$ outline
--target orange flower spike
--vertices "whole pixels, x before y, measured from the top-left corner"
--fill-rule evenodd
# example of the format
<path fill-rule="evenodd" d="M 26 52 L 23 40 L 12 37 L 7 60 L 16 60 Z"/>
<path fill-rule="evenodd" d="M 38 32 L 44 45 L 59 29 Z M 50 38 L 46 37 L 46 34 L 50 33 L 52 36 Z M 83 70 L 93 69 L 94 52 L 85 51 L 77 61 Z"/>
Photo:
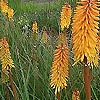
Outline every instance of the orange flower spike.
<path fill-rule="evenodd" d="M 38 33 L 38 26 L 36 21 L 35 21 L 32 26 L 33 33 Z"/>
<path fill-rule="evenodd" d="M 93 0 L 80 0 L 82 1 L 76 3 L 81 4 L 81 6 L 77 6 L 75 12 L 73 20 L 73 25 L 72 23 L 73 30 L 72 28 L 73 36 L 73 49 L 75 60 L 75 64 L 79 61 L 83 62 L 84 61 L 84 57 L 88 58 L 87 59 L 87 63 L 94 63 L 95 66 L 99 65 L 98 64 L 98 57 L 97 42 L 98 25 L 97 19 L 98 20 L 99 20 L 98 15 L 99 17 L 99 8 L 97 6 L 97 2 Z"/>
<path fill-rule="evenodd" d="M 7 70 L 12 68 L 13 66 L 14 68 L 14 64 L 12 58 L 11 60 L 11 55 L 9 49 L 9 45 L 5 37 L 1 39 L 0 42 L 0 58 L 2 65 L 2 70 L 3 72 L 7 72 Z"/>
<path fill-rule="evenodd" d="M 80 100 L 80 96 L 79 98 L 80 94 L 78 90 L 74 90 L 72 96 L 72 100 Z"/>
<path fill-rule="evenodd" d="M 71 12 L 71 8 L 69 4 L 65 3 L 62 8 L 60 19 L 60 22 L 61 30 L 64 30 L 64 28 L 68 28 L 70 24 Z"/>
<path fill-rule="evenodd" d="M 8 11 L 8 18 L 11 19 L 13 18 L 14 14 L 14 10 L 11 8 L 9 8 Z"/>
<path fill-rule="evenodd" d="M 68 66 L 68 47 L 67 43 L 62 43 L 64 44 L 60 43 L 59 43 L 58 47 L 57 45 L 55 52 L 54 50 L 54 56 L 52 65 L 50 78 L 51 80 L 50 82 L 51 88 L 52 86 L 55 90 L 55 94 L 59 93 L 61 89 L 66 88 L 67 84 L 68 70 L 69 69 Z M 65 40 L 63 41 L 66 41 L 66 37 Z M 63 35 L 65 34 L 61 34 Z M 61 36 L 63 37 L 65 36 Z"/>
<path fill-rule="evenodd" d="M 7 2 L 3 1 L 1 1 L 0 4 L 1 8 L 1 12 L 4 14 L 6 14 L 8 11 L 8 7 Z"/>

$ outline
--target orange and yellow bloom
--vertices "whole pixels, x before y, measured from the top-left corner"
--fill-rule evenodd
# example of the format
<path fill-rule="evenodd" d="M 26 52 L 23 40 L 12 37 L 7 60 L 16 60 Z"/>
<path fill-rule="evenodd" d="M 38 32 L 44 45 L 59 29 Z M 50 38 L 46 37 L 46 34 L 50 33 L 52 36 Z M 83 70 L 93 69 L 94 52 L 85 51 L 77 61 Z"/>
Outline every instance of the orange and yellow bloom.
<path fill-rule="evenodd" d="M 75 59 L 75 63 L 77 63 L 79 61 L 84 62 L 84 58 L 86 57 L 87 58 L 87 62 L 88 64 L 92 63 L 97 66 L 98 64 L 98 57 L 97 42 L 97 36 L 98 30 L 99 26 L 98 28 L 98 22 L 96 22 L 100 19 L 98 18 L 99 14 L 99 10 L 97 6 L 97 2 L 96 2 L 92 0 L 88 1 L 90 0 L 81 0 L 80 2 L 76 2 L 81 5 L 79 6 L 77 6 L 75 12 L 73 20 L 73 25 L 72 23 L 73 30 L 72 28 L 73 36 L 73 50 Z"/>
<path fill-rule="evenodd" d="M 33 33 L 38 33 L 38 26 L 36 21 L 35 21 L 32 26 Z"/>
<path fill-rule="evenodd" d="M 56 95 L 59 91 L 60 93 L 60 90 L 67 87 L 67 83 L 68 71 L 69 67 L 68 66 L 68 46 L 66 40 L 66 36 L 65 38 L 64 34 L 60 34 L 59 38 L 61 42 L 58 43 L 58 47 L 57 45 L 55 52 L 54 50 L 54 56 L 51 70 L 51 74 L 50 79 L 51 79 L 50 83 L 51 87 L 52 87 L 55 89 L 55 93 Z"/>
<path fill-rule="evenodd" d="M 80 100 L 80 93 L 77 89 L 73 91 L 72 96 L 72 100 Z"/>
<path fill-rule="evenodd" d="M 1 11 L 4 15 L 5 14 L 8 12 L 8 6 L 7 2 L 3 1 L 0 2 Z"/>
<path fill-rule="evenodd" d="M 4 72 L 8 72 L 6 71 L 10 69 L 15 66 L 14 65 L 12 58 L 11 60 L 11 54 L 9 49 L 9 45 L 5 37 L 1 39 L 0 40 L 0 58 L 2 66 L 2 71 Z"/>
<path fill-rule="evenodd" d="M 13 18 L 14 14 L 14 10 L 11 8 L 9 8 L 8 11 L 8 18 L 11 19 Z"/>
<path fill-rule="evenodd" d="M 61 30 L 64 30 L 64 28 L 68 28 L 70 24 L 71 12 L 71 8 L 69 4 L 65 3 L 62 8 L 60 19 L 60 22 Z"/>

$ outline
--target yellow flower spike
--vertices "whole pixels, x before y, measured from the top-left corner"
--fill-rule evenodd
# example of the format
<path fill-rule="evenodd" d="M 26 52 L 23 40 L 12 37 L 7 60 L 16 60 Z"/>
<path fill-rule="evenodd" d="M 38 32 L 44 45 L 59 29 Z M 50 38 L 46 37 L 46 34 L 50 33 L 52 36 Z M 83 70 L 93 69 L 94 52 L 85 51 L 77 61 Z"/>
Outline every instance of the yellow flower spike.
<path fill-rule="evenodd" d="M 62 8 L 60 19 L 60 24 L 62 32 L 64 29 L 64 28 L 68 28 L 70 24 L 71 12 L 71 8 L 69 4 L 65 3 Z"/>
<path fill-rule="evenodd" d="M 80 94 L 80 93 L 77 89 L 73 91 L 72 96 L 72 100 L 80 100 L 80 96 L 79 98 Z"/>
<path fill-rule="evenodd" d="M 33 21 L 32 29 L 33 33 L 38 33 L 38 26 L 36 20 L 34 23 Z"/>
<path fill-rule="evenodd" d="M 43 31 L 42 39 L 43 43 L 46 43 L 48 39 L 48 36 L 46 31 Z"/>
<path fill-rule="evenodd" d="M 11 60 L 11 55 L 9 49 L 9 45 L 5 37 L 1 39 L 0 42 L 0 58 L 2 65 L 2 70 L 4 73 L 8 71 L 6 70 L 12 69 L 10 68 L 14 67 L 14 64 L 12 58 Z"/>
<path fill-rule="evenodd" d="M 87 59 L 87 63 L 93 63 L 96 67 L 98 64 L 98 57 L 97 42 L 98 25 L 98 23 L 97 21 L 99 20 L 98 15 L 99 17 L 99 8 L 97 6 L 97 1 L 95 0 L 82 0 L 79 2 L 77 2 L 77 4 L 81 4 L 81 5 L 76 7 L 75 13 L 73 19 L 72 27 L 74 28 L 72 29 L 73 35 L 73 49 L 75 60 L 75 64 L 79 61 L 83 62 L 84 61 L 84 57 L 88 58 Z"/>
<path fill-rule="evenodd" d="M 68 46 L 66 41 L 65 43 L 66 39 L 64 35 L 65 34 L 60 34 L 59 38 L 61 42 L 61 44 L 59 41 L 57 48 L 56 46 L 56 50 L 54 52 L 54 56 L 52 65 L 51 70 L 50 80 L 51 79 L 50 83 L 51 87 L 52 87 L 56 90 L 55 91 L 56 96 L 58 92 L 59 93 L 61 89 L 66 88 L 67 84 L 68 70 L 69 69 L 68 66 Z M 62 41 L 61 40 L 63 40 L 63 44 Z"/>
<path fill-rule="evenodd" d="M 1 11 L 4 15 L 5 14 L 8 12 L 8 5 L 6 1 L 2 1 L 0 3 Z"/>
<path fill-rule="evenodd" d="M 11 8 L 9 8 L 8 11 L 8 18 L 11 19 L 13 18 L 14 14 L 14 10 Z"/>
<path fill-rule="evenodd" d="M 34 21 L 32 25 L 33 36 L 34 42 L 37 41 L 38 37 L 38 25 L 36 21 Z"/>

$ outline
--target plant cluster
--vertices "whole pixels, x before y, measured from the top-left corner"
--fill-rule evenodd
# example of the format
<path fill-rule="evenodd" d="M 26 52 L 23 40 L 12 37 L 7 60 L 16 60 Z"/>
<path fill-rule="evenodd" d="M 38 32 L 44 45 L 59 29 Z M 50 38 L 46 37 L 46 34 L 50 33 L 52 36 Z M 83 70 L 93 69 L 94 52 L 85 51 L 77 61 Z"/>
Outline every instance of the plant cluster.
<path fill-rule="evenodd" d="M 100 90 L 97 88 L 100 88 L 100 74 L 98 66 L 99 66 L 100 41 L 99 30 L 99 16 L 100 18 L 99 10 L 100 4 L 98 0 L 81 0 L 75 3 L 77 4 L 76 8 L 75 8 L 66 2 L 62 7 L 58 21 L 59 32 L 55 31 L 52 27 L 48 26 L 42 27 L 42 31 L 39 27 L 39 20 L 35 20 L 33 19 L 31 24 L 26 20 L 22 17 L 19 17 L 19 22 L 16 18 L 17 18 L 14 14 L 14 10 L 7 5 L 10 3 L 5 0 L 1 0 L 0 4 L 1 14 L 1 21 L 0 19 L 1 24 L 0 33 L 0 58 L 1 74 L 0 83 L 1 87 L 0 98 L 4 100 L 12 100 L 10 99 L 19 100 L 56 100 L 54 99 L 63 100 L 93 100 L 91 99 L 99 100 L 100 96 Z M 47 15 L 48 19 L 51 20 L 49 15 Z M 54 13 L 51 11 L 49 11 L 49 14 Z M 26 25 L 22 26 L 23 22 Z"/>

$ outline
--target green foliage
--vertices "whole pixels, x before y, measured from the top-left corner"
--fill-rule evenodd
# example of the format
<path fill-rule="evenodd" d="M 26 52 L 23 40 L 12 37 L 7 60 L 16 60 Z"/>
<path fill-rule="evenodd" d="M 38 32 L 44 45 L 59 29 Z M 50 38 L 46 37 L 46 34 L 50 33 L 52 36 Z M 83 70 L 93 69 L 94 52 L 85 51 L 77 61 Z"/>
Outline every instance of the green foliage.
<path fill-rule="evenodd" d="M 5 37 L 3 36 L 7 37 L 8 42 L 9 42 L 12 59 L 14 60 L 15 68 L 16 69 L 12 69 L 13 77 L 14 80 L 16 84 L 20 100 L 57 100 L 56 95 L 55 97 L 54 91 L 50 86 L 49 84 L 50 80 L 49 78 L 50 74 L 50 70 L 52 63 L 53 56 L 53 52 L 57 43 L 57 39 L 59 27 L 59 19 L 62 3 L 66 1 L 66 0 L 59 0 L 57 2 L 53 2 L 49 4 L 33 4 L 29 2 L 25 3 L 23 3 L 19 0 L 8 0 L 11 7 L 14 8 L 15 12 L 14 22 L 11 22 L 7 20 L 9 19 L 3 17 L 1 13 L 0 20 L 0 38 Z M 70 61 L 70 65 L 69 63 L 70 68 L 68 82 L 68 86 L 66 90 L 62 90 L 61 93 L 61 100 L 71 100 L 72 91 L 77 88 L 80 90 L 80 94 L 81 100 L 85 100 L 85 96 L 83 87 L 83 80 L 82 67 L 83 65 L 79 63 L 79 64 L 73 67 L 72 68 L 73 60 L 73 56 L 71 51 L 70 54 L 71 56 Z M 41 32 L 39 32 L 39 37 L 37 41 L 34 41 L 33 36 L 32 30 L 31 29 L 33 20 L 34 22 L 35 20 L 38 22 L 39 30 L 41 30 L 43 26 L 46 26 L 48 31 L 49 38 L 47 43 L 43 44 L 41 41 Z M 95 100 L 99 100 L 100 96 L 100 68 L 96 68 L 98 69 L 93 69 L 93 75 L 91 89 L 92 87 L 92 99 Z M 4 85 L 3 83 L 0 87 L 0 98 L 2 98 L 2 100 L 5 100 L 5 90 Z M 67 0 L 70 3 L 74 8 L 76 0 Z M 72 46 L 70 42 L 69 41 L 69 48 L 70 50 Z M 12 100 L 13 96 L 11 94 L 11 90 L 10 92 L 11 100 Z"/>

